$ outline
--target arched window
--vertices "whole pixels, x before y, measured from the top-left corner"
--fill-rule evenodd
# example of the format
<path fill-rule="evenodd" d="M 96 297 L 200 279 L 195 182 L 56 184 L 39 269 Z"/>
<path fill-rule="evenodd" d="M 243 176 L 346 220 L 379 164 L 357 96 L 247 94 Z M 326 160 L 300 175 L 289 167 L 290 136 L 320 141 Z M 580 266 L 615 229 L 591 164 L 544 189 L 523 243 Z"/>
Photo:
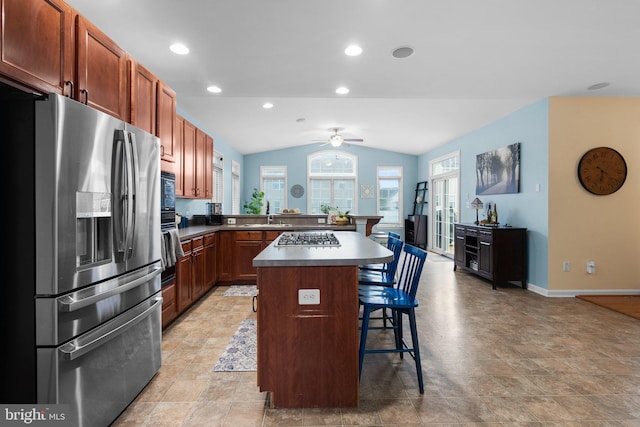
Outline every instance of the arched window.
<path fill-rule="evenodd" d="M 341 211 L 351 211 L 352 214 L 356 213 L 357 163 L 357 156 L 334 150 L 314 153 L 308 156 L 308 204 L 309 214 L 321 214 L 320 206 L 326 204 L 337 208 Z"/>

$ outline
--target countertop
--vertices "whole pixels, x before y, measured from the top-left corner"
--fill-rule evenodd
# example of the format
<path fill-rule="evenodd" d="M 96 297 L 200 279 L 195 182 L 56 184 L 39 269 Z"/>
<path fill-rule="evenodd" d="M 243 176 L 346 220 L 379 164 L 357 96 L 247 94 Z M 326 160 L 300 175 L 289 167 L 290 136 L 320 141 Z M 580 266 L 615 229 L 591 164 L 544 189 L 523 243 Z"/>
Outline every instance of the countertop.
<path fill-rule="evenodd" d="M 274 241 L 253 259 L 253 267 L 309 266 L 336 266 L 359 265 L 387 262 L 393 260 L 393 254 L 390 250 L 359 233 L 351 231 L 333 231 L 341 246 L 326 247 L 308 246 L 277 246 L 278 239 Z"/>
<path fill-rule="evenodd" d="M 340 229 L 340 230 L 354 232 L 357 226 L 351 224 L 342 226 L 333 224 L 299 225 L 284 226 L 280 224 L 257 224 L 241 225 L 219 225 L 215 226 L 207 225 L 197 225 L 178 229 L 178 233 L 180 240 L 185 240 L 206 234 L 218 231 L 249 231 L 253 230 L 258 231 L 304 231 L 319 230 L 326 231 Z"/>

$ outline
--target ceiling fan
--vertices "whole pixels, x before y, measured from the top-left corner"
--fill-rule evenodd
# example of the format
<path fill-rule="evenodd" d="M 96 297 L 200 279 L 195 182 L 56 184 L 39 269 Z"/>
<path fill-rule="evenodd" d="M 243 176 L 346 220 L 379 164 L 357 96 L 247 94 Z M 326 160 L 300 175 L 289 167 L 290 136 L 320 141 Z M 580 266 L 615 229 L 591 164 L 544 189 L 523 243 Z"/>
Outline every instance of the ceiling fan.
<path fill-rule="evenodd" d="M 348 146 L 347 142 L 363 142 L 364 140 L 360 138 L 345 138 L 337 133 L 343 128 L 339 128 L 334 128 L 328 129 L 335 133 L 329 137 L 328 140 L 315 140 L 312 142 L 323 142 L 322 146 L 329 144 L 334 147 L 339 147 L 343 145 Z"/>

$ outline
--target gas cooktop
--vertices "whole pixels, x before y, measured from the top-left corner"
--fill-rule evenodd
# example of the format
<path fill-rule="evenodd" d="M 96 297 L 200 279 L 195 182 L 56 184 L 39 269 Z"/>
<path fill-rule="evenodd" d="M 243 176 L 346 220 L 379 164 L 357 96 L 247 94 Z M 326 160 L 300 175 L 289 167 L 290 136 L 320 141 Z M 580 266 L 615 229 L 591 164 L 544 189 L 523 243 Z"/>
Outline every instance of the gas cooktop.
<path fill-rule="evenodd" d="M 293 232 L 289 233 L 283 233 L 279 239 L 276 246 L 340 246 L 340 243 L 333 233 L 327 232 L 314 232 L 300 233 Z"/>

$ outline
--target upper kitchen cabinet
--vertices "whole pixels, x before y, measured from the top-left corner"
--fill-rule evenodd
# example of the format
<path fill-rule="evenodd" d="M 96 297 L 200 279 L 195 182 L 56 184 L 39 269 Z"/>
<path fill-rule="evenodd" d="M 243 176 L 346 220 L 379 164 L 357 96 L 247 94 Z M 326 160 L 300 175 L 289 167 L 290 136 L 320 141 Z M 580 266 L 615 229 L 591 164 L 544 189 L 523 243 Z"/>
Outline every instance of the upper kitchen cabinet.
<path fill-rule="evenodd" d="M 205 134 L 204 166 L 204 195 L 205 199 L 213 199 L 213 154 L 214 142 L 212 137 Z"/>
<path fill-rule="evenodd" d="M 176 124 L 176 93 L 169 87 L 161 81 L 157 82 L 157 93 L 156 136 L 160 137 L 161 145 L 161 170 L 179 173 L 174 164 L 176 161 L 177 153 L 174 136 L 176 132 L 175 128 Z"/>
<path fill-rule="evenodd" d="M 185 119 L 176 113 L 176 122 L 174 130 L 174 135 L 175 163 L 173 163 L 175 176 L 175 197 L 185 197 L 182 168 L 182 159 Z"/>
<path fill-rule="evenodd" d="M 130 101 L 130 123 L 150 133 L 155 135 L 156 129 L 156 111 L 157 107 L 156 103 L 157 95 L 156 90 L 158 82 L 158 78 L 152 73 L 134 60 L 130 58 L 129 63 L 130 73 L 130 93 L 129 97 Z"/>
<path fill-rule="evenodd" d="M 180 160 L 176 165 L 176 182 L 175 191 L 177 197 L 212 200 L 212 183 L 213 138 L 208 135 L 187 120 L 179 117 L 177 126 L 182 128 L 181 139 L 178 135 L 176 139 L 181 142 L 181 149 L 178 155 Z"/>
<path fill-rule="evenodd" d="M 51 92 L 73 96 L 73 75 L 74 69 L 73 28 L 74 10 L 62 0 L 0 0 L 1 9 L 0 32 L 0 74 L 42 92 Z"/>
<path fill-rule="evenodd" d="M 89 21 L 78 14 L 76 24 L 77 70 L 76 99 L 99 110 L 125 121 L 129 119 L 128 109 L 127 88 L 128 83 L 127 72 L 127 53 Z"/>

